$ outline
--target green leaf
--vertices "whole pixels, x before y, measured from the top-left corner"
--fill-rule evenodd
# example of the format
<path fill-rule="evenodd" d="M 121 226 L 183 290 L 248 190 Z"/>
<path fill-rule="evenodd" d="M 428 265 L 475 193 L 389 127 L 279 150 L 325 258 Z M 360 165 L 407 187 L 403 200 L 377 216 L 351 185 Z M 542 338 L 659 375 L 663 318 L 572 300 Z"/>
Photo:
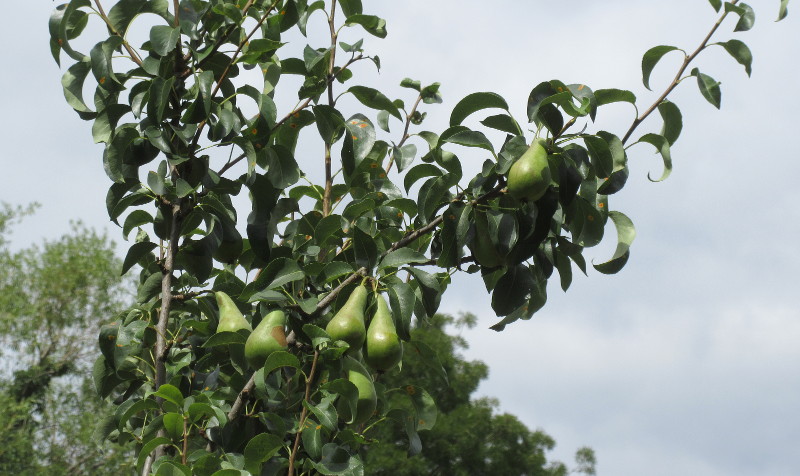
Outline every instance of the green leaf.
<path fill-rule="evenodd" d="M 432 164 L 418 164 L 410 169 L 404 177 L 404 187 L 407 193 L 413 185 L 415 183 L 422 178 L 434 176 L 438 177 L 443 175 L 443 171 L 438 167 Z"/>
<path fill-rule="evenodd" d="M 433 316 L 436 312 L 439 306 L 442 290 L 441 286 L 435 276 L 416 268 L 404 268 L 415 278 L 412 282 L 416 284 L 420 292 L 421 302 L 427 316 Z"/>
<path fill-rule="evenodd" d="M 357 410 L 358 389 L 353 383 L 346 379 L 341 378 L 323 384 L 320 388 L 329 392 L 340 395 L 339 404 L 347 405 L 349 408 L 349 413 L 354 419 L 357 414 L 356 408 Z M 346 423 L 351 423 L 352 421 L 344 422 Z"/>
<path fill-rule="evenodd" d="M 642 62 L 643 84 L 649 90 L 651 89 L 649 84 L 650 76 L 654 68 L 664 55 L 672 51 L 679 50 L 677 47 L 664 45 L 656 46 L 648 50 L 643 56 Z"/>
<path fill-rule="evenodd" d="M 328 333 L 323 329 L 319 327 L 312 324 L 305 324 L 302 329 L 305 334 L 311 339 L 312 347 L 318 348 L 322 344 L 328 342 L 332 340 Z"/>
<path fill-rule="evenodd" d="M 484 126 L 502 131 L 514 135 L 521 136 L 523 133 L 518 123 L 509 115 L 502 114 L 487 117 L 483 121 L 479 122 Z"/>
<path fill-rule="evenodd" d="M 181 464 L 171 461 L 165 461 L 159 465 L 156 476 L 191 476 L 191 469 L 185 465 Z"/>
<path fill-rule="evenodd" d="M 387 268 L 396 268 L 406 264 L 417 263 L 424 263 L 428 261 L 428 258 L 423 254 L 415 250 L 408 248 L 402 248 L 389 252 L 380 262 L 378 269 L 379 270 Z"/>
<path fill-rule="evenodd" d="M 184 420 L 183 415 L 173 412 L 168 412 L 163 415 L 163 425 L 168 434 L 173 441 L 181 441 L 183 434 L 183 424 Z"/>
<path fill-rule="evenodd" d="M 368 33 L 380 38 L 385 38 L 387 34 L 385 21 L 377 16 L 356 14 L 348 17 L 345 22 L 345 26 L 351 26 L 355 24 L 361 25 Z"/>
<path fill-rule="evenodd" d="M 721 46 L 740 64 L 744 66 L 747 75 L 750 76 L 752 69 L 752 63 L 753 57 L 751 52 L 747 45 L 741 41 L 734 39 L 724 42 L 715 43 Z"/>
<path fill-rule="evenodd" d="M 664 170 L 661 176 L 658 180 L 653 180 L 648 172 L 648 177 L 651 181 L 658 182 L 665 180 L 670 174 L 672 170 L 672 165 L 669 141 L 663 136 L 651 133 L 650 134 L 646 134 L 640 138 L 637 142 L 649 143 L 655 147 L 661 155 L 664 163 Z"/>
<path fill-rule="evenodd" d="M 780 21 L 784 19 L 788 14 L 788 6 L 789 0 L 781 0 L 781 2 L 778 17 L 776 21 Z"/>
<path fill-rule="evenodd" d="M 242 334 L 238 332 L 230 332 L 226 331 L 216 333 L 209 337 L 201 347 L 208 348 L 219 346 L 238 344 L 244 345 L 246 342 L 246 337 Z"/>
<path fill-rule="evenodd" d="M 504 275 L 500 278 L 495 286 L 492 296 L 492 308 L 498 316 L 504 316 L 509 314 L 524 304 L 527 300 L 529 292 L 533 285 L 533 279 L 527 266 L 520 264 L 508 269 Z"/>
<path fill-rule="evenodd" d="M 100 87 L 108 91 L 118 91 L 122 89 L 121 84 L 114 73 L 112 65 L 112 56 L 117 48 L 119 48 L 123 41 L 121 37 L 111 36 L 106 40 L 95 45 L 90 52 L 90 56 L 93 73 Z"/>
<path fill-rule="evenodd" d="M 267 433 L 261 433 L 250 439 L 244 450 L 245 467 L 251 474 L 261 474 L 261 464 L 273 457 L 283 446 L 283 442 L 282 438 L 276 435 Z"/>
<path fill-rule="evenodd" d="M 690 74 L 697 77 L 698 86 L 703 97 L 710 103 L 718 109 L 721 107 L 721 96 L 720 83 L 716 81 L 711 77 L 700 72 L 698 68 L 694 68 Z"/>
<path fill-rule="evenodd" d="M 582 137 L 586 146 L 597 176 L 604 178 L 610 176 L 614 169 L 614 158 L 608 143 L 602 138 L 598 136 L 587 136 Z"/>
<path fill-rule="evenodd" d="M 137 473 L 142 473 L 142 467 L 146 459 L 150 454 L 153 451 L 159 446 L 172 443 L 169 439 L 165 437 L 156 437 L 144 444 L 141 449 L 137 458 L 136 465 L 137 469 Z"/>
<path fill-rule="evenodd" d="M 168 384 L 162 384 L 156 392 L 153 393 L 154 396 L 160 397 L 175 404 L 179 407 L 182 407 L 184 399 L 182 394 L 180 390 L 176 387 L 172 385 Z"/>
<path fill-rule="evenodd" d="M 377 246 L 373 237 L 366 233 L 356 226 L 353 230 L 353 247 L 355 255 L 355 262 L 357 267 L 364 267 L 368 270 L 372 270 L 377 261 L 378 255 L 378 251 Z"/>
<path fill-rule="evenodd" d="M 375 89 L 363 86 L 353 86 L 347 90 L 354 95 L 354 97 L 364 105 L 370 108 L 380 110 L 384 110 L 402 121 L 402 117 L 399 111 L 392 101 L 382 93 Z"/>
<path fill-rule="evenodd" d="M 636 105 L 636 97 L 634 93 L 628 90 L 616 89 L 599 89 L 594 92 L 595 98 L 598 106 L 601 106 L 617 102 L 626 102 Z"/>
<path fill-rule="evenodd" d="M 157 244 L 152 242 L 140 242 L 132 245 L 129 249 L 123 262 L 122 269 L 120 274 L 123 275 L 135 264 L 141 259 L 157 247 Z"/>
<path fill-rule="evenodd" d="M 409 395 L 416 412 L 417 419 L 416 424 L 418 430 L 429 430 L 434 427 L 438 413 L 434 399 L 425 389 L 415 386 L 408 386 L 404 389 Z"/>
<path fill-rule="evenodd" d="M 75 25 L 79 21 L 86 21 L 84 20 L 77 20 L 77 17 L 82 17 L 88 19 L 88 14 L 78 9 L 84 7 L 89 7 L 91 4 L 89 0 L 74 0 L 64 4 L 57 6 L 50 17 L 49 22 L 51 52 L 57 64 L 60 66 L 60 53 L 63 49 L 70 57 L 76 61 L 82 62 L 88 59 L 85 55 L 74 50 L 70 47 L 69 40 L 75 36 L 68 34 L 68 29 L 70 25 Z"/>
<path fill-rule="evenodd" d="M 313 107 L 313 111 L 315 116 L 318 130 L 323 141 L 329 144 L 333 144 L 341 138 L 345 130 L 345 120 L 341 113 L 333 107 L 321 104 Z"/>
<path fill-rule="evenodd" d="M 715 10 L 715 12 L 716 10 L 718 13 L 722 6 L 722 0 L 709 0 L 709 2 Z"/>
<path fill-rule="evenodd" d="M 332 403 L 336 396 L 329 396 L 322 399 L 319 405 L 315 405 L 311 404 L 306 400 L 303 401 L 303 405 L 315 415 L 323 426 L 330 431 L 335 431 L 337 427 L 338 413 Z"/>
<path fill-rule="evenodd" d="M 266 266 L 254 281 L 246 286 L 241 295 L 241 299 L 247 301 L 254 294 L 259 291 L 275 289 L 288 283 L 302 279 L 306 276 L 295 260 L 288 258 L 280 258 L 272 261 Z"/>
<path fill-rule="evenodd" d="M 660 134 L 667 139 L 670 145 L 674 144 L 678 138 L 682 130 L 682 115 L 678 106 L 668 100 L 664 100 L 657 106 L 664 123 Z"/>
<path fill-rule="evenodd" d="M 481 148 L 490 151 L 495 157 L 496 155 L 492 143 L 484 134 L 478 131 L 470 130 L 462 126 L 453 126 L 442 133 L 440 137 L 440 143 L 452 143 L 468 147 L 472 147 Z"/>
<path fill-rule="evenodd" d="M 148 1 L 136 0 L 120 0 L 110 9 L 107 16 L 115 33 L 123 37 L 127 35 L 130 24 L 136 16 L 145 13 L 153 13 L 158 15 L 165 19 L 169 25 L 173 23 L 173 16 L 169 13 L 169 2 L 166 0 L 152 0 Z"/>
<path fill-rule="evenodd" d="M 346 448 L 334 443 L 328 443 L 322 447 L 322 457 L 320 461 L 312 464 L 317 471 L 324 475 L 357 476 L 364 476 L 364 467 L 363 463 L 357 454 L 351 454 Z"/>
<path fill-rule="evenodd" d="M 181 35 L 179 27 L 172 27 L 165 25 L 156 25 L 151 28 L 150 33 L 150 42 L 154 52 L 161 56 L 165 56 L 177 47 Z"/>
<path fill-rule="evenodd" d="M 355 15 L 359 15 L 363 13 L 363 9 L 361 0 L 338 0 L 341 7 L 342 11 L 345 15 L 345 17 L 349 17 Z"/>
<path fill-rule="evenodd" d="M 413 80 L 409 78 L 405 78 L 401 81 L 400 86 L 402 87 L 416 90 L 417 92 L 421 91 L 421 82 L 416 80 Z"/>
<path fill-rule="evenodd" d="M 275 370 L 282 367 L 290 367 L 298 369 L 300 368 L 300 362 L 296 356 L 285 351 L 277 351 L 270 354 L 267 358 L 264 365 L 263 370 L 265 377 Z"/>
<path fill-rule="evenodd" d="M 327 264 L 321 273 L 319 277 L 321 281 L 326 284 L 344 276 L 351 274 L 355 271 L 350 263 L 339 261 L 334 261 Z"/>
<path fill-rule="evenodd" d="M 410 326 L 415 303 L 415 295 L 413 290 L 409 284 L 402 282 L 397 282 L 389 285 L 388 290 L 389 301 L 397 332 L 400 338 L 406 341 L 410 341 Z"/>
<path fill-rule="evenodd" d="M 595 269 L 604 274 L 614 274 L 618 272 L 623 268 L 629 257 L 630 253 L 629 249 L 636 236 L 635 228 L 632 221 L 627 216 L 620 212 L 616 211 L 609 211 L 608 216 L 613 222 L 616 228 L 618 238 L 617 247 L 614 254 L 610 260 L 601 264 L 593 265 Z"/>
<path fill-rule="evenodd" d="M 87 120 L 93 119 L 97 114 L 86 105 L 83 99 L 83 86 L 86 78 L 91 69 L 91 64 L 87 57 L 87 60 L 75 63 L 66 71 L 61 80 L 64 96 L 68 105 L 74 109 L 82 119 Z"/>
<path fill-rule="evenodd" d="M 737 5 L 735 5 L 727 1 L 724 6 L 726 12 L 733 12 L 740 16 L 740 18 L 734 29 L 735 32 L 750 30 L 753 26 L 755 21 L 755 14 L 753 9 L 747 4 L 742 2 Z"/>
<path fill-rule="evenodd" d="M 450 127 L 459 125 L 469 116 L 478 111 L 489 108 L 499 108 L 508 111 L 508 105 L 504 99 L 498 94 L 491 92 L 477 92 L 468 95 L 458 102 L 451 113 L 450 122 Z"/>

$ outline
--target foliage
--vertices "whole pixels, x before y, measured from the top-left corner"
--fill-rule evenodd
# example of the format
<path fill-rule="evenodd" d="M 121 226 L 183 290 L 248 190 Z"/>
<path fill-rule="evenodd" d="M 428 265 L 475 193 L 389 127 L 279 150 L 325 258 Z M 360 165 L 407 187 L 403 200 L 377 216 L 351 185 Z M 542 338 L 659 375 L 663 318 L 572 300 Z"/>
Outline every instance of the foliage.
<path fill-rule="evenodd" d="M 124 465 L 125 451 L 107 445 L 97 446 L 92 436 L 98 417 L 113 412 L 111 406 L 96 396 L 89 376 L 97 330 L 104 317 L 124 306 L 123 282 L 118 273 L 120 264 L 108 239 L 76 223 L 72 232 L 54 241 L 12 252 L 9 248 L 8 236 L 14 222 L 34 210 L 4 206 L 0 212 L 0 345 L 0 355 L 6 364 L 0 374 L 0 404 L 3 410 L 0 420 L 0 473 L 27 475 L 52 474 L 75 474 L 78 470 L 98 474 L 117 474 Z"/>
<path fill-rule="evenodd" d="M 430 431 L 421 433 L 422 450 L 418 457 L 408 459 L 405 445 L 407 436 L 402 424 L 378 425 L 365 434 L 373 441 L 364 451 L 365 473 L 378 476 L 459 475 L 533 475 L 552 476 L 569 474 L 567 467 L 561 462 L 548 462 L 546 452 L 554 447 L 555 441 L 541 430 L 531 431 L 514 416 L 509 414 L 494 414 L 498 404 L 489 398 L 471 399 L 480 382 L 488 376 L 488 370 L 483 362 L 464 360 L 459 351 L 468 347 L 462 338 L 445 333 L 446 327 L 474 326 L 475 316 L 465 315 L 456 321 L 452 317 L 438 314 L 430 320 L 429 325 L 416 326 L 412 331 L 412 341 L 424 343 L 437 351 L 447 378 L 430 367 L 419 353 L 409 352 L 404 355 L 402 372 L 393 372 L 380 377 L 378 381 L 390 388 L 409 382 L 415 387 L 426 388 L 436 401 L 439 412 L 435 425 Z M 579 473 L 594 474 L 594 452 L 589 448 L 580 448 Z"/>
<path fill-rule="evenodd" d="M 114 416 L 103 422 L 101 435 L 138 448 L 137 470 L 162 474 L 363 474 L 361 426 L 339 420 L 354 413 L 372 383 L 348 381 L 360 353 L 326 334 L 324 327 L 359 282 L 387 295 L 399 336 L 434 363 L 435 352 L 410 338 L 412 317 L 423 322 L 433 317 L 454 272 L 480 273 L 500 320 L 493 330 L 530 317 L 545 304 L 547 283 L 557 270 L 562 289 L 570 288 L 574 266 L 587 273 L 583 249 L 599 245 L 609 222 L 616 227 L 618 245 L 611 259 L 592 266 L 604 275 L 618 272 L 627 262 L 635 232 L 631 219 L 609 206 L 609 197 L 623 188 L 628 178 L 628 149 L 637 143 L 651 144 L 663 159 L 662 181 L 673 169 L 670 148 L 682 130 L 681 113 L 666 96 L 687 77 L 695 78 L 703 98 L 720 107 L 720 83 L 690 64 L 709 46 L 720 45 L 750 72 L 752 53 L 741 40 L 708 43 L 727 15 L 738 17 L 735 32 L 752 28 L 754 9 L 736 0 L 710 2 L 720 17 L 698 48 L 685 56 L 672 84 L 641 115 L 633 92 L 549 80 L 535 85 L 528 99 L 526 122 L 511 116 L 507 101 L 493 92 L 476 92 L 456 103 L 445 131 L 418 130 L 428 114 L 422 108 L 442 101 L 438 85 L 403 79 L 408 98 L 392 98 L 356 79 L 354 64 L 368 60 L 380 69 L 380 59 L 367 53 L 361 33 L 383 38 L 387 33 L 386 21 L 364 11 L 361 0 L 118 0 L 107 11 L 100 0 L 73 0 L 56 8 L 50 20 L 51 50 L 56 61 L 71 60 L 62 80 L 66 100 L 82 119 L 92 121 L 93 140 L 104 144 L 103 166 L 112 183 L 106 198 L 109 215 L 127 237 L 137 231 L 123 264 L 123 273 L 140 264 L 137 303 L 100 331 L 100 355 L 92 369 L 99 393 L 119 403 Z M 242 354 L 248 331 L 216 332 L 219 316 L 213 292 L 228 293 L 253 327 L 276 308 L 287 312 L 289 350 L 272 353 L 261 368 L 250 368 Z M 411 454 L 420 452 L 418 431 L 432 428 L 436 406 L 427 390 L 407 385 L 402 403 L 386 397 L 400 392 L 379 385 L 377 400 L 386 402 L 375 416 L 404 424 Z M 535 138 L 543 139 L 551 180 L 543 194 L 507 194 L 506 175 Z M 616 102 L 630 102 L 638 114 L 621 137 L 596 125 L 597 109 Z M 73 47 L 91 18 L 104 22 L 107 34 L 86 54 Z M 684 51 L 664 44 L 646 51 L 641 65 L 645 87 L 662 56 Z M 465 178 L 457 152 L 471 150 L 487 157 L 479 174 Z M 639 125 L 657 109 L 664 122 L 660 133 L 646 133 L 629 143 Z M 330 41 L 320 47 L 303 38 L 309 31 L 327 32 Z M 493 112 L 475 128 L 464 125 L 489 108 Z M 82 91 L 96 84 L 93 105 L 87 104 Z M 248 211 L 244 234 L 237 227 L 241 211 Z M 146 40 L 133 42 L 139 28 L 147 31 Z M 497 132 L 506 134 L 499 145 L 488 138 Z M 316 156 L 305 143 L 322 142 Z M 533 124 L 535 137 L 526 136 L 524 123 Z M 788 1 L 782 0 L 779 17 L 784 18 Z"/>

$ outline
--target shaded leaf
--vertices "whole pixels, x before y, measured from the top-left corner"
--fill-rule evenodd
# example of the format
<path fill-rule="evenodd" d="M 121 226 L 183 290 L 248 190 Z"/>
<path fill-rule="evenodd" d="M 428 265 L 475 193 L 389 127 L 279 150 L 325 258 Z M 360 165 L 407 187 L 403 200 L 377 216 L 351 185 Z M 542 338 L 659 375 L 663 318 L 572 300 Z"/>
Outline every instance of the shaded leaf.
<path fill-rule="evenodd" d="M 652 181 L 658 182 L 666 179 L 670 174 L 672 170 L 672 165 L 669 141 L 663 136 L 651 133 L 650 134 L 646 134 L 640 138 L 637 142 L 643 142 L 648 143 L 656 147 L 662 158 L 664 165 L 664 170 L 660 178 L 656 180 L 652 179 L 648 172 L 648 178 Z"/>
<path fill-rule="evenodd" d="M 718 109 L 721 107 L 721 96 L 720 83 L 715 80 L 711 77 L 705 74 L 700 72 L 698 68 L 694 68 L 690 74 L 697 77 L 698 86 L 703 97 L 710 103 Z"/>
<path fill-rule="evenodd" d="M 753 57 L 751 52 L 747 45 L 739 40 L 733 39 L 726 42 L 716 43 L 721 46 L 740 64 L 744 66 L 747 75 L 750 76 L 752 71 L 752 63 Z"/>
<path fill-rule="evenodd" d="M 670 145 L 674 144 L 678 138 L 682 130 L 682 115 L 678 106 L 667 100 L 663 100 L 658 106 L 658 110 L 664 122 L 661 132 L 661 135 L 666 138 Z"/>

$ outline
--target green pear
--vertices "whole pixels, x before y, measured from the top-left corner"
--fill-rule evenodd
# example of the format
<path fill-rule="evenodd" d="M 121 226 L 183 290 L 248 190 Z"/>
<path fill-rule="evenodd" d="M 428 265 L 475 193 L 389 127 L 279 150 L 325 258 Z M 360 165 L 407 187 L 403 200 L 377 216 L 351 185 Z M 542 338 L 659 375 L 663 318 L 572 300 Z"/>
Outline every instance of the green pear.
<path fill-rule="evenodd" d="M 343 358 L 343 368 L 349 381 L 355 385 L 358 391 L 358 396 L 355 416 L 353 416 L 348 405 L 343 404 L 341 399 L 337 406 L 337 410 L 343 421 L 358 425 L 367 421 L 374 413 L 377 406 L 377 396 L 372 377 L 363 365 L 356 360 L 350 357 Z"/>
<path fill-rule="evenodd" d="M 252 331 L 252 325 L 246 320 L 233 301 L 227 294 L 221 291 L 216 291 L 215 295 L 219 310 L 219 320 L 217 328 L 217 332 L 235 332 L 242 329 L 246 329 Z"/>
<path fill-rule="evenodd" d="M 366 335 L 364 312 L 366 305 L 368 294 L 367 288 L 362 284 L 353 291 L 346 302 L 326 326 L 326 332 L 335 340 L 342 340 L 348 343 L 350 347 L 349 352 L 354 352 L 358 350 L 363 346 Z"/>
<path fill-rule="evenodd" d="M 551 182 L 551 175 L 543 139 L 537 139 L 510 168 L 508 176 L 507 189 L 509 194 L 518 199 L 537 200 L 543 196 Z"/>
<path fill-rule="evenodd" d="M 485 211 L 477 209 L 474 212 L 475 236 L 470 248 L 477 263 L 485 267 L 492 268 L 497 267 L 503 264 L 503 259 L 497 250 L 489 235 L 489 229 L 488 220 Z"/>
<path fill-rule="evenodd" d="M 285 326 L 287 322 L 286 314 L 280 310 L 276 310 L 267 314 L 249 336 L 246 342 L 244 351 L 246 358 L 252 367 L 256 369 L 263 367 L 269 355 L 276 351 L 288 349 L 285 331 Z"/>
<path fill-rule="evenodd" d="M 376 299 L 377 303 L 377 310 L 369 325 L 366 337 L 366 345 L 364 349 L 364 357 L 367 364 L 374 369 L 381 371 L 387 371 L 396 365 L 401 361 L 403 353 L 403 346 L 397 334 L 394 322 L 384 296 L 378 295 Z"/>

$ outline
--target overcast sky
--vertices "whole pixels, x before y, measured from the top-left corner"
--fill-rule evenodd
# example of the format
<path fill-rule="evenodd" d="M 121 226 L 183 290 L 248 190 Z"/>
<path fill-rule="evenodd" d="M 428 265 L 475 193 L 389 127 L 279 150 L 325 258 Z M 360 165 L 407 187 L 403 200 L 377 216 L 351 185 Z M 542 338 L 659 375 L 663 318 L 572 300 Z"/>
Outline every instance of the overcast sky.
<path fill-rule="evenodd" d="M 648 183 L 647 172 L 659 173 L 660 162 L 647 145 L 630 148 L 631 179 L 623 192 L 610 198 L 610 206 L 631 216 L 639 231 L 628 266 L 617 276 L 578 275 L 568 294 L 552 283 L 548 305 L 530 321 L 515 323 L 499 334 L 487 328 L 496 321 L 478 276 L 458 276 L 442 303 L 443 312 L 474 312 L 480 326 L 464 333 L 472 347 L 464 355 L 487 362 L 492 374 L 479 393 L 499 398 L 502 409 L 551 434 L 557 442 L 556 456 L 569 462 L 575 449 L 584 444 L 597 450 L 599 474 L 618 476 L 663 475 L 744 476 L 797 474 L 796 452 L 800 434 L 800 320 L 797 301 L 800 223 L 794 190 L 800 170 L 796 141 L 800 128 L 797 86 L 800 69 L 800 26 L 797 15 L 775 24 L 778 0 L 752 0 L 758 18 L 754 30 L 734 36 L 730 19 L 715 39 L 742 38 L 755 54 L 752 78 L 719 47 L 699 57 L 698 67 L 722 82 L 722 111 L 718 111 L 701 98 L 693 80 L 684 81 L 672 98 L 684 112 L 684 133 L 673 149 L 675 171 L 665 183 Z M 521 119 L 529 91 L 538 82 L 553 79 L 600 88 L 625 88 L 636 92 L 643 108 L 658 96 L 641 87 L 640 57 L 651 45 L 672 44 L 692 51 L 715 21 L 714 12 L 705 0 L 591 2 L 408 0 L 404 2 L 365 2 L 367 11 L 386 17 L 389 35 L 385 41 L 367 37 L 366 49 L 382 56 L 381 75 L 362 68 L 363 83 L 403 94 L 393 87 L 404 77 L 441 83 L 445 104 L 428 108 L 427 129 L 443 131 L 454 103 L 472 91 L 494 91 L 504 96 Z M 42 209 L 14 230 L 15 247 L 67 233 L 70 219 L 80 219 L 118 239 L 120 230 L 109 225 L 103 199 L 109 183 L 102 169 L 101 148 L 92 144 L 90 124 L 80 120 L 62 99 L 59 70 L 48 54 L 47 19 L 56 2 L 16 2 L 14 19 L 0 29 L 0 52 L 4 73 L 0 77 L 0 96 L 4 113 L 0 118 L 0 200 L 18 204 L 40 201 Z M 597 115 L 598 127 L 623 135 L 631 110 L 617 105 Z M 674 74 L 678 59 L 668 57 L 657 69 L 651 83 L 658 92 Z M 614 235 L 586 256 L 600 263 L 611 256 Z M 473 171 L 484 157 L 464 153 L 465 169 Z M 640 127 L 641 133 L 660 129 L 656 119 Z M 353 29 L 351 39 L 365 36 Z"/>

